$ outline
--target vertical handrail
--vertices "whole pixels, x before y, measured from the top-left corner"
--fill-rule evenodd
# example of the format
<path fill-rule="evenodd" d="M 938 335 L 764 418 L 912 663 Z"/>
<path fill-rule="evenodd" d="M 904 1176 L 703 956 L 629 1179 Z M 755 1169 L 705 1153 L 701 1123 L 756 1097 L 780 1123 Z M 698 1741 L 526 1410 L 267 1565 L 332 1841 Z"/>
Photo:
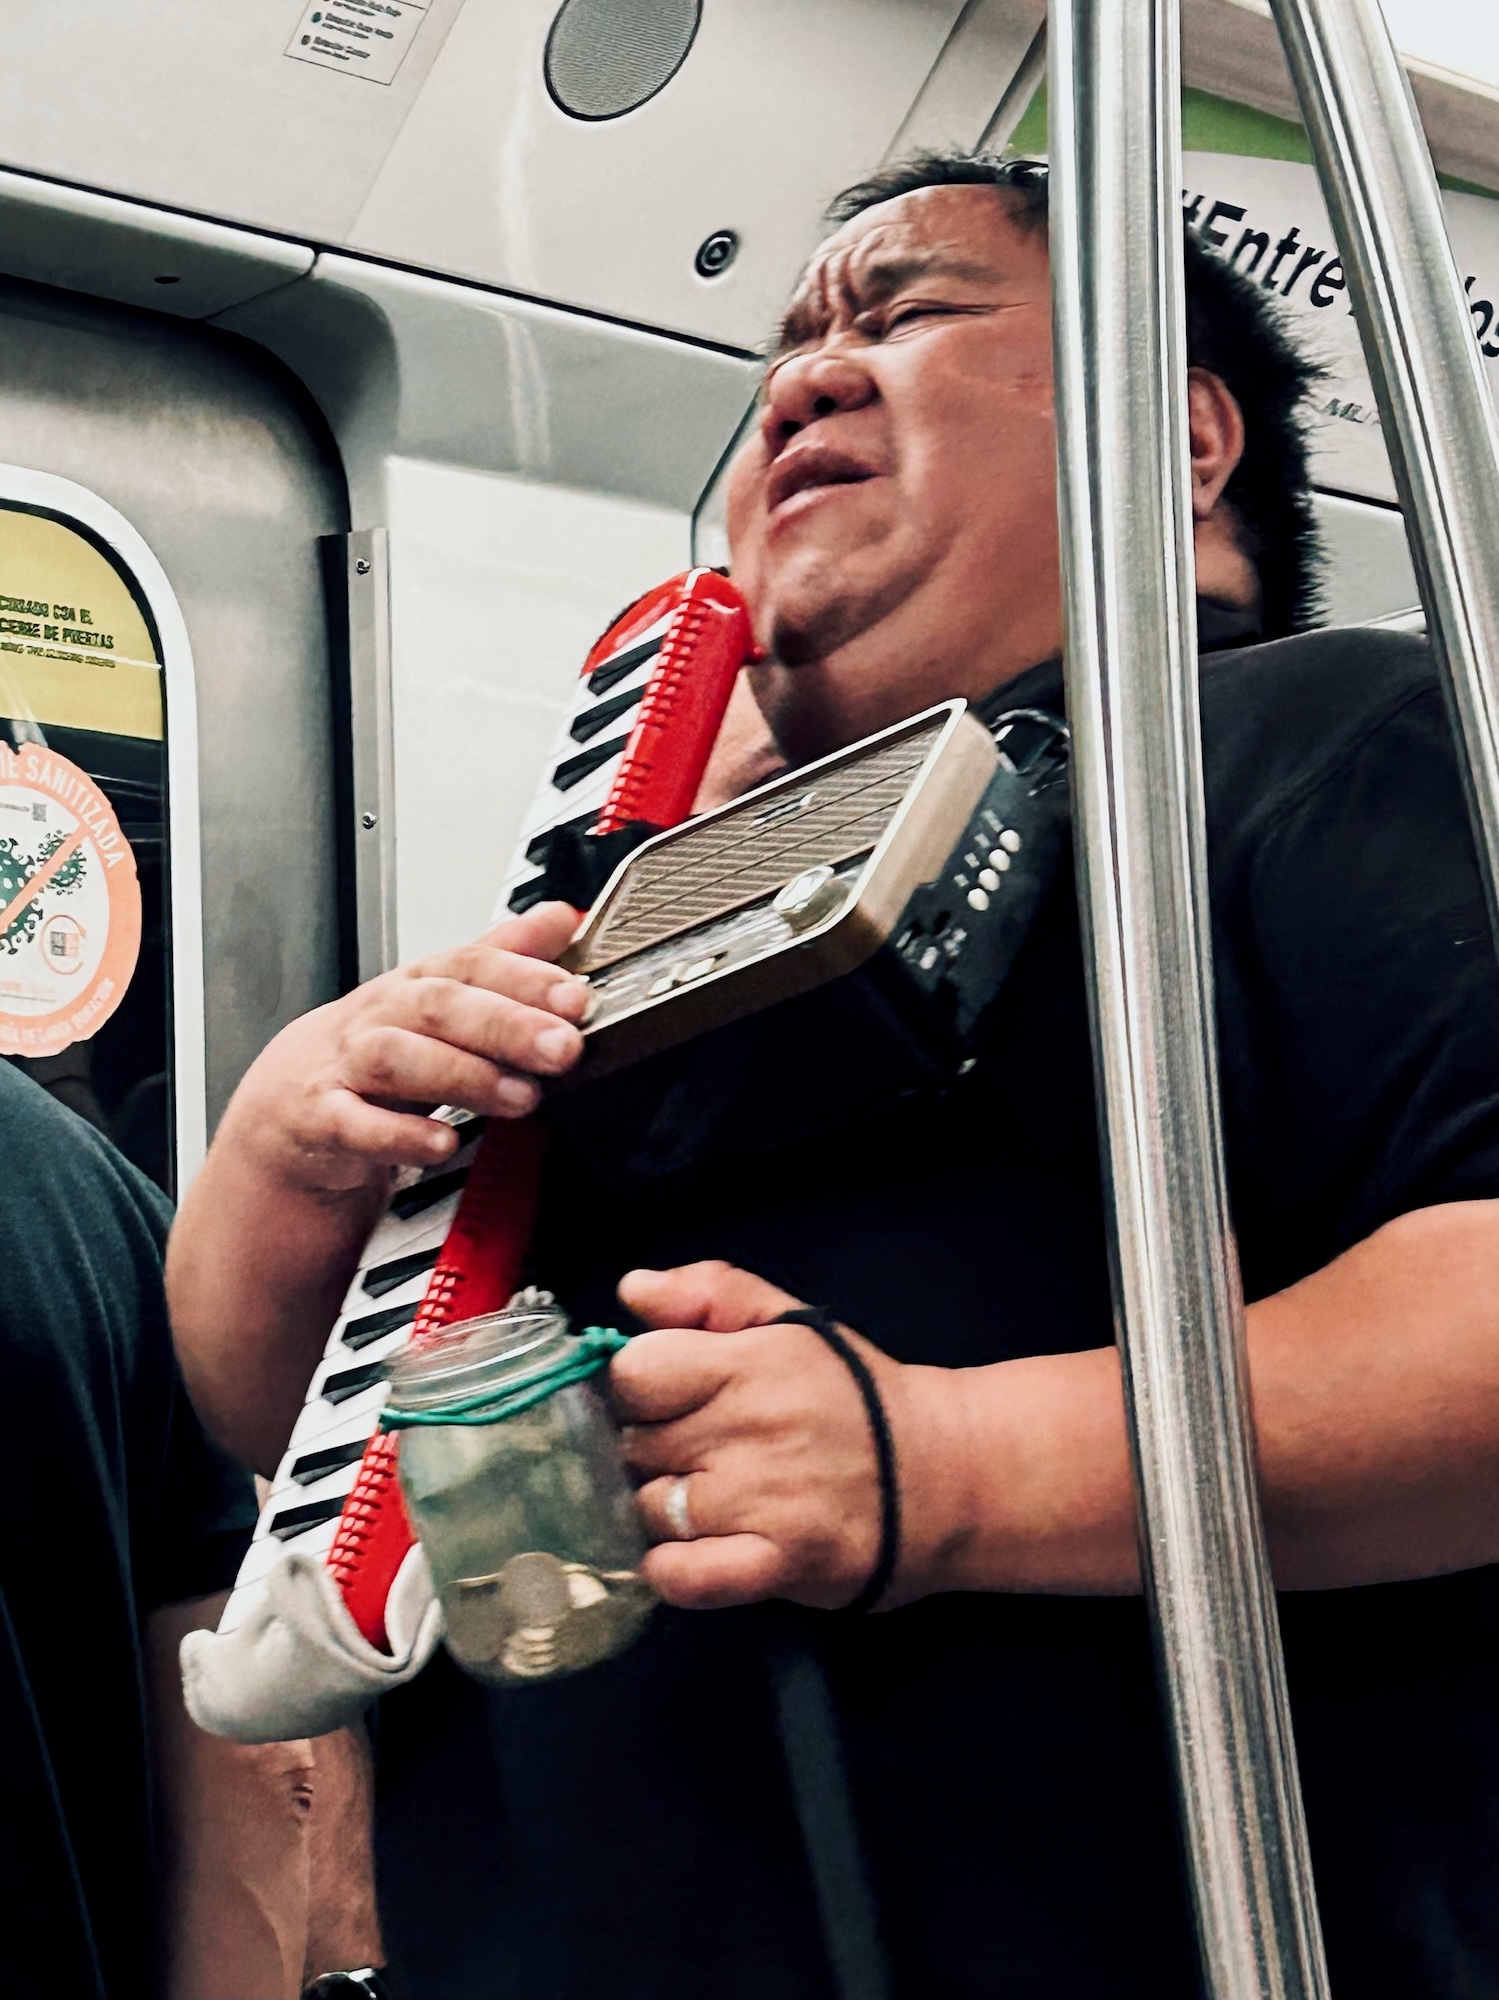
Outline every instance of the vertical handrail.
<path fill-rule="evenodd" d="M 1465 295 L 1449 243 L 1439 187 L 1413 99 L 1377 0 L 1270 0 L 1342 256 L 1406 522 L 1428 627 L 1461 746 L 1470 806 L 1494 921 L 1499 924 L 1499 434 Z"/>
<path fill-rule="evenodd" d="M 1247 1415 L 1242 1299 L 1228 1213 L 1218 1097 L 1197 690 L 1185 371 L 1177 0 L 1051 0 L 1051 223 L 1068 702 L 1073 733 L 1079 883 L 1088 961 L 1117 1327 L 1140 1503 L 1142 1562 L 1166 1707 L 1206 1990 L 1218 2000 L 1312 2000 L 1327 1988 Z"/>
<path fill-rule="evenodd" d="M 358 980 L 367 981 L 393 968 L 398 963 L 395 769 L 388 534 L 382 527 L 328 539 L 342 555 L 350 736 L 350 826 L 345 830 L 353 853 L 354 923 Z"/>

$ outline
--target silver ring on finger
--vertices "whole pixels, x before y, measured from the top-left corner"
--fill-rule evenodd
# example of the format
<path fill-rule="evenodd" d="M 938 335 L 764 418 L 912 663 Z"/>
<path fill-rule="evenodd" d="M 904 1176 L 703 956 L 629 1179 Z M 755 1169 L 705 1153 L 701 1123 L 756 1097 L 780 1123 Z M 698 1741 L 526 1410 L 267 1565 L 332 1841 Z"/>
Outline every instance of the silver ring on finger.
<path fill-rule="evenodd" d="M 663 1511 L 667 1522 L 675 1538 L 681 1541 L 694 1540 L 695 1532 L 692 1524 L 689 1493 L 689 1476 L 677 1476 L 670 1482 L 663 1503 Z"/>

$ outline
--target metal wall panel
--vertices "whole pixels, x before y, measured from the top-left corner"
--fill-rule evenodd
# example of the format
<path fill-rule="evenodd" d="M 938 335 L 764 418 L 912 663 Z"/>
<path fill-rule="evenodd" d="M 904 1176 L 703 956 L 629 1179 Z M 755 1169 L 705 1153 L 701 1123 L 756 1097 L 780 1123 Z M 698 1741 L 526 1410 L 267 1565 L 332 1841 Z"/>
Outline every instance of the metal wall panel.
<path fill-rule="evenodd" d="M 144 538 L 166 573 L 188 628 L 197 679 L 207 1033 L 207 1108 L 210 1128 L 247 1063 L 277 1028 L 335 991 L 337 965 L 331 716 L 325 619 L 316 538 L 346 526 L 343 484 L 321 421 L 280 368 L 246 344 L 170 319 L 0 280 L 0 459 L 77 481 L 116 508 Z"/>
<path fill-rule="evenodd" d="M 380 463 L 391 454 L 621 495 L 683 510 L 692 508 L 757 384 L 759 368 L 752 359 L 485 290 L 337 254 L 323 254 L 309 277 L 224 314 L 217 322 L 269 347 L 306 383 L 334 430 L 349 476 L 358 526 L 383 521 Z"/>
<path fill-rule="evenodd" d="M 311 269 L 314 253 L 306 246 L 26 175 L 0 171 L 0 269 L 11 275 L 188 318 L 204 319 L 294 280 Z"/>

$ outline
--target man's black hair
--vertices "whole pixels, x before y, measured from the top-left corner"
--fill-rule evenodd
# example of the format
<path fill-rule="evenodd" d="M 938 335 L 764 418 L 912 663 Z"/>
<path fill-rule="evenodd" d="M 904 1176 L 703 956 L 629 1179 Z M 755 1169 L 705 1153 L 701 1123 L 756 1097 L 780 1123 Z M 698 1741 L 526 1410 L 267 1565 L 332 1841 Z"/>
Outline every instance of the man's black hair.
<path fill-rule="evenodd" d="M 1240 545 L 1257 570 L 1261 591 L 1261 624 L 1267 640 L 1303 630 L 1316 623 L 1322 554 L 1309 491 L 1305 401 L 1325 371 L 1298 350 L 1276 303 L 1261 285 L 1223 259 L 1190 228 L 1185 233 L 1188 364 L 1217 374 L 1240 406 L 1245 426 L 1244 452 L 1224 491 L 1238 521 Z M 930 186 L 990 186 L 1006 195 L 1009 213 L 1022 230 L 1046 230 L 1049 204 L 1048 168 L 1042 161 L 923 151 L 841 192 L 827 212 L 834 227 L 883 202 Z"/>

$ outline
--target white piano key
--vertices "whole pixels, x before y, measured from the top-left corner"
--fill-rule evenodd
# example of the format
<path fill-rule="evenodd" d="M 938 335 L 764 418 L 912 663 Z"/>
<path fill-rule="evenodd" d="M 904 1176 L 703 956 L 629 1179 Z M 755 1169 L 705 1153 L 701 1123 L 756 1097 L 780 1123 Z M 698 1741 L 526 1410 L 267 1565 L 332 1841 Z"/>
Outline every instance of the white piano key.
<path fill-rule="evenodd" d="M 455 1191 L 413 1217 L 403 1218 L 388 1214 L 381 1222 L 346 1294 L 346 1300 L 355 1297 L 364 1271 L 421 1248 L 434 1241 L 440 1244 L 450 1227 L 458 1206 L 459 1194 Z M 376 1303 L 363 1294 L 359 1294 L 371 1310 Z"/>
<path fill-rule="evenodd" d="M 355 1458 L 332 1467 L 325 1473 L 304 1485 L 295 1480 L 282 1467 L 266 1492 L 256 1530 L 260 1534 L 269 1520 L 282 1509 L 328 1499 L 337 1489 L 345 1493 L 352 1488 L 357 1476 L 359 1461 Z M 379 1413 L 384 1401 L 383 1390 L 372 1412 L 365 1412 L 357 1422 L 355 1436 L 346 1435 L 350 1426 L 344 1426 L 345 1436 L 329 1430 L 307 1439 L 294 1458 L 303 1458 L 334 1445 L 351 1450 L 358 1448 L 360 1456 L 374 1434 Z"/>
<path fill-rule="evenodd" d="M 580 680 L 577 693 L 560 724 L 545 765 L 548 775 L 523 823 L 516 854 L 506 875 L 507 890 L 535 868 L 526 858 L 526 849 L 537 835 L 566 820 L 599 811 L 607 799 L 618 767 L 618 756 L 611 757 L 599 769 L 565 791 L 551 782 L 558 768 L 590 747 L 590 742 L 572 737 L 572 723 L 605 701 L 610 701 L 627 692 L 643 692 L 656 662 L 654 652 L 597 696 L 592 692 L 586 679 Z M 631 712 L 599 733 L 605 737 L 627 733 L 634 720 Z M 668 622 L 663 619 L 655 630 L 658 641 Z"/>
<path fill-rule="evenodd" d="M 344 1422 L 363 1421 L 366 1426 L 366 1436 L 372 1435 L 388 1387 L 381 1381 L 338 1404 L 327 1402 L 319 1393 L 310 1395 L 294 1429 L 289 1449 L 298 1455 L 335 1438 Z M 274 1483 L 279 1483 L 282 1469 L 279 1465 Z M 393 1343 L 390 1353 L 398 1351 Z"/>
<path fill-rule="evenodd" d="M 438 1212 L 449 1208 L 456 1213 L 457 1199 L 455 1195 L 418 1219 L 426 1226 L 417 1236 L 361 1265 L 351 1281 L 328 1345 L 329 1350 L 341 1340 L 344 1325 L 410 1299 L 414 1291 L 419 1300 L 431 1276 L 431 1267 L 387 1291 L 374 1296 L 363 1288 L 362 1280 L 367 1271 L 376 1269 L 403 1256 L 440 1250 L 452 1217 Z M 431 1218 L 435 1215 L 440 1217 L 434 1225 Z"/>
<path fill-rule="evenodd" d="M 218 1629 L 222 1633 L 233 1630 L 254 1610 L 264 1590 L 266 1580 L 289 1546 L 267 1533 L 253 1542 L 220 1619 Z M 337 1527 L 336 1517 L 299 1537 L 293 1545 L 300 1552 L 324 1561 L 332 1546 Z"/>
<path fill-rule="evenodd" d="M 359 1348 L 351 1347 L 344 1337 L 346 1331 L 362 1322 L 401 1309 L 409 1308 L 413 1319 L 428 1288 L 434 1267 L 428 1267 L 374 1298 L 361 1289 L 357 1279 L 351 1287 L 344 1311 L 335 1325 L 335 1335 L 324 1350 L 327 1358 L 340 1351 L 349 1362 L 366 1357 L 383 1335 Z M 439 1248 L 446 1230 L 435 1241 Z M 432 1245 L 412 1246 L 427 1251 Z"/>
<path fill-rule="evenodd" d="M 536 865 L 526 860 L 526 850 L 537 835 L 567 821 L 597 815 L 607 801 L 620 758 L 616 754 L 569 788 L 561 789 L 549 784 L 538 803 L 534 815 L 524 827 L 518 855 L 512 863 L 512 870 Z"/>

